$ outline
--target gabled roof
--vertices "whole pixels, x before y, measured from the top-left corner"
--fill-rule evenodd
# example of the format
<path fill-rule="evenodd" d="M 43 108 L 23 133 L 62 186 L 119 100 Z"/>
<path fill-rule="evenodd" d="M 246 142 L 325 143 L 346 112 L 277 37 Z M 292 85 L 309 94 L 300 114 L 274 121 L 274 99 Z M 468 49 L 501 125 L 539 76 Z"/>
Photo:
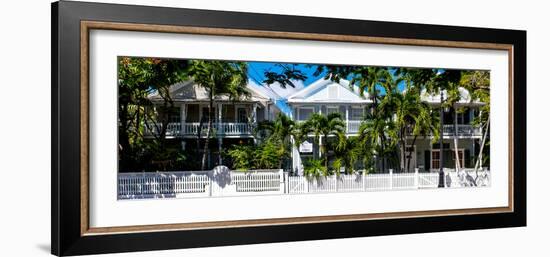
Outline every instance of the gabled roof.
<path fill-rule="evenodd" d="M 478 105 L 483 105 L 486 103 L 484 103 L 478 100 L 480 99 L 474 99 L 472 102 L 471 96 L 468 90 L 462 87 L 458 88 L 460 95 L 460 100 L 455 104 L 460 105 L 469 105 L 473 106 Z M 426 102 L 430 104 L 440 104 L 441 102 L 441 95 L 439 94 L 428 94 L 424 88 L 421 93 L 421 100 Z M 447 97 L 447 91 L 445 90 L 440 91 L 443 93 L 443 98 L 446 99 Z"/>
<path fill-rule="evenodd" d="M 288 104 L 299 103 L 358 103 L 365 104 L 372 103 L 367 93 L 362 97 L 359 92 L 360 92 L 358 87 L 354 85 L 350 88 L 349 81 L 342 79 L 337 82 L 327 79 L 322 78 L 288 97 Z"/>
<path fill-rule="evenodd" d="M 265 87 L 276 93 L 276 94 L 281 97 L 278 99 L 285 99 L 289 96 L 301 90 L 305 87 L 303 81 L 297 80 L 291 80 L 291 81 L 294 86 L 289 85 L 285 85 L 284 87 L 278 82 L 274 82 L 274 83 L 270 85 L 266 85 Z"/>
<path fill-rule="evenodd" d="M 202 87 L 192 81 L 184 81 L 170 86 L 170 92 L 173 102 L 192 102 L 209 101 L 208 92 Z M 246 98 L 244 96 L 237 101 L 254 102 L 266 103 L 269 102 L 274 102 L 274 99 L 263 90 L 257 85 L 250 82 L 246 86 L 249 93 L 250 91 L 250 96 Z M 158 92 L 154 92 L 148 96 L 150 100 L 155 101 L 160 101 L 164 100 L 158 95 Z M 219 95 L 214 99 L 217 101 L 230 101 L 229 96 L 227 95 Z"/>

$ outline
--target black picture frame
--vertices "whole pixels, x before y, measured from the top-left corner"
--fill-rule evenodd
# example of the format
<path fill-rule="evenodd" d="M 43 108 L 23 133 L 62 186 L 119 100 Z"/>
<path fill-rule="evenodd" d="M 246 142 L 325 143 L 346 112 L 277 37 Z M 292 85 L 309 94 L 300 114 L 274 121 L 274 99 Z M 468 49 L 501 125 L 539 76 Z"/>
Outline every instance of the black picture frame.
<path fill-rule="evenodd" d="M 52 3 L 52 64 L 51 88 L 52 92 L 52 153 L 51 172 L 52 180 L 51 193 L 52 197 L 51 216 L 51 253 L 55 255 L 75 255 L 216 246 L 356 237 L 511 227 L 526 226 L 526 31 L 448 26 L 372 21 L 215 11 L 173 8 L 63 1 Z M 513 194 L 514 208 L 512 212 L 406 218 L 282 225 L 148 232 L 137 232 L 91 235 L 82 235 L 81 228 L 81 148 L 80 47 L 82 20 L 129 23 L 271 31 L 276 31 L 429 40 L 475 42 L 513 45 L 513 153 Z"/>

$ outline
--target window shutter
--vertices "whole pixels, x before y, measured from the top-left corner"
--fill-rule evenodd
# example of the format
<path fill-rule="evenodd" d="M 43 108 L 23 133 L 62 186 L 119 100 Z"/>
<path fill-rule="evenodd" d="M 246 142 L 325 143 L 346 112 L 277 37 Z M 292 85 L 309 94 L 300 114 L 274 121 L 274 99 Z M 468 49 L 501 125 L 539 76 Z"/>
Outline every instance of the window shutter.
<path fill-rule="evenodd" d="M 424 160 L 424 164 L 426 171 L 429 171 L 431 168 L 431 151 L 427 150 L 425 152 Z"/>

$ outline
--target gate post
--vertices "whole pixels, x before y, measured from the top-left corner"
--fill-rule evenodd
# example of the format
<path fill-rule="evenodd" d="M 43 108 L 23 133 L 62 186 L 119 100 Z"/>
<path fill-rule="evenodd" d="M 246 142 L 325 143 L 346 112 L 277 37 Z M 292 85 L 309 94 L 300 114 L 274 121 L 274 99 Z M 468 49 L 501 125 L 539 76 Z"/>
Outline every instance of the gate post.
<path fill-rule="evenodd" d="M 283 173 L 283 169 L 279 169 L 278 173 L 279 175 L 279 180 L 280 184 L 279 186 L 279 190 L 283 195 L 285 192 L 285 174 Z"/>

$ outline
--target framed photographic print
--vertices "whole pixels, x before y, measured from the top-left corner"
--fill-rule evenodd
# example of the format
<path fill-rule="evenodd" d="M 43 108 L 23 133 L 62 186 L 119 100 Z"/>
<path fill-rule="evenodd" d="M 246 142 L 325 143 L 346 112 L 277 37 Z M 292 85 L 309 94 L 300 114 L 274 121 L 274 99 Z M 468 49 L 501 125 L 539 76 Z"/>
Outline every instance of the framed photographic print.
<path fill-rule="evenodd" d="M 352 237 L 520 226 L 526 226 L 526 93 L 526 31 L 229 12 L 61 1 L 52 4 L 52 254 L 72 255 Z"/>

